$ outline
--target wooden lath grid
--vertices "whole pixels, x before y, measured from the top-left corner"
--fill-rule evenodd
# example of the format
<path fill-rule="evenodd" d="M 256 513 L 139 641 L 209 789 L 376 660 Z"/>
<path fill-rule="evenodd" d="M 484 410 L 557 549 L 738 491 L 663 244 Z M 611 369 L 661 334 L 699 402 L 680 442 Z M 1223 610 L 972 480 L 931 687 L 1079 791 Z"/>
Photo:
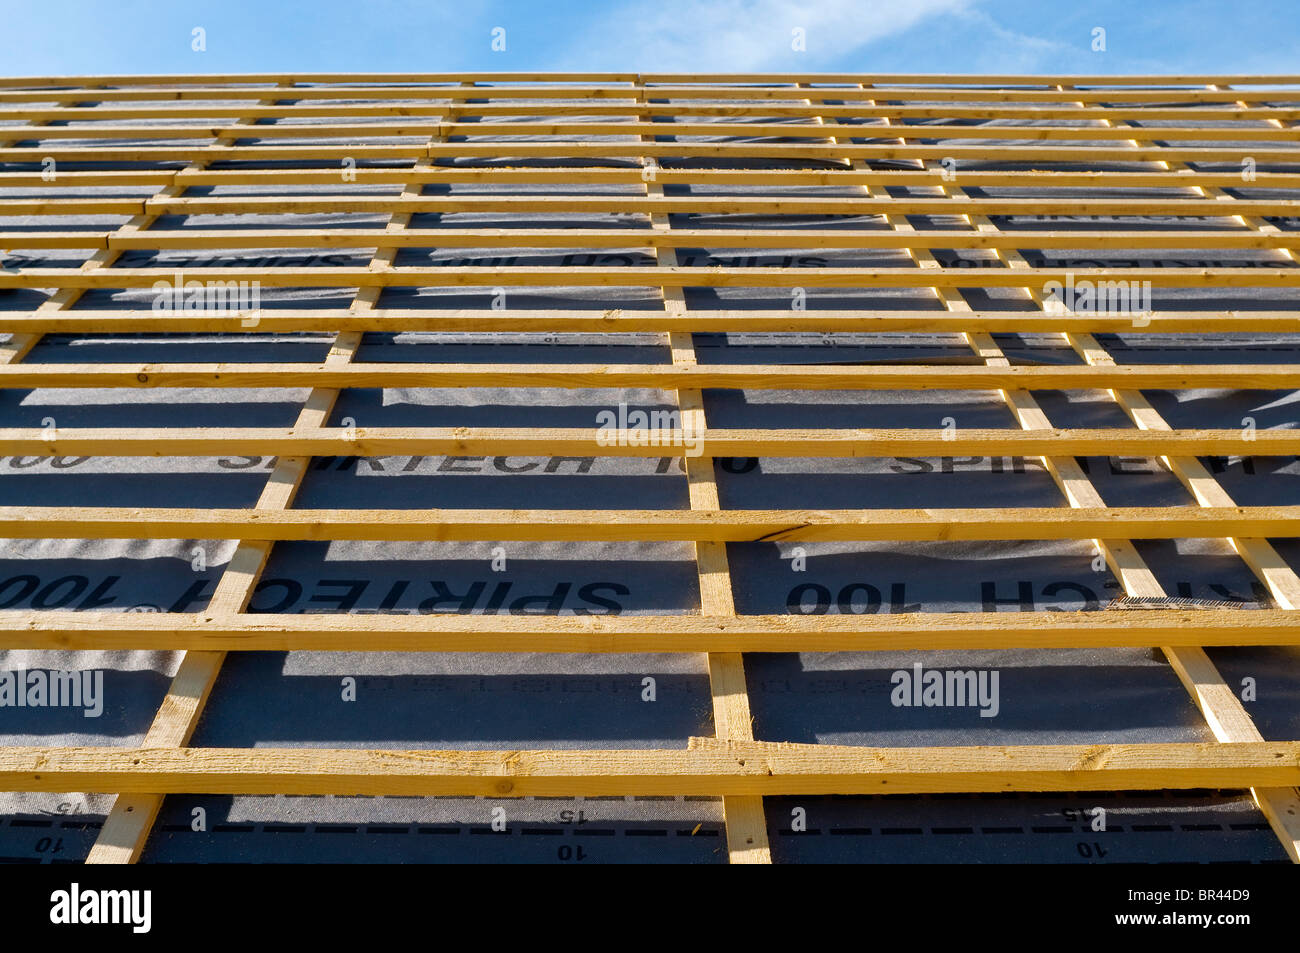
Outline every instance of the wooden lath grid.
<path fill-rule="evenodd" d="M 6 749 L 0 753 L 0 789 L 122 791 L 90 860 L 136 861 L 165 793 L 708 794 L 723 796 L 732 862 L 770 862 L 761 795 L 1249 787 L 1292 860 L 1300 860 L 1300 743 L 1266 742 L 1202 646 L 1300 644 L 1300 580 L 1266 538 L 1300 537 L 1300 506 L 1236 504 L 1198 457 L 1297 454 L 1296 431 L 1173 430 L 1140 390 L 1297 388 L 1300 366 L 1236 358 L 1211 365 L 1117 365 L 1095 333 L 1298 333 L 1294 224 L 1300 216 L 1300 77 L 428 75 L 17 78 L 0 82 L 0 218 L 26 217 L 38 227 L 0 227 L 0 248 L 91 251 L 83 266 L 0 271 L 0 288 L 52 291 L 36 309 L 0 312 L 0 387 L 311 387 L 294 428 L 0 430 L 0 454 L 140 456 L 268 453 L 280 458 L 254 510 L 0 507 L 0 538 L 233 538 L 240 542 L 206 611 L 174 618 L 60 611 L 0 612 L 0 647 L 175 649 L 188 652 L 140 749 Z M 687 752 L 371 752 L 192 749 L 185 748 L 227 651 L 306 648 L 476 651 L 707 652 L 717 739 L 693 739 Z M 742 652 L 1026 647 L 1161 646 L 1204 716 L 1216 744 L 854 749 L 755 741 Z M 664 447 L 598 440 L 594 430 L 328 427 L 340 388 L 393 387 L 647 387 L 674 391 L 682 420 L 666 441 L 702 438 L 706 455 L 686 458 L 690 511 L 313 511 L 291 508 L 311 456 L 391 453 L 671 455 Z M 1270 593 L 1277 609 L 737 617 L 726 541 L 1093 539 L 1128 596 L 1166 596 L 1130 539 L 1226 538 Z M 255 616 L 246 605 L 277 539 L 680 540 L 695 543 L 701 600 L 698 617 Z M 968 510 L 723 510 L 712 465 L 716 457 L 944 456 L 960 453 L 1038 456 L 1070 506 Z M 1020 430 L 723 430 L 708 425 L 702 391 L 706 389 L 999 390 Z M 149 289 L 176 269 L 117 266 L 129 250 L 373 249 L 368 266 L 196 267 L 187 276 L 291 288 L 356 289 L 351 308 L 196 314 L 74 308 L 88 289 Z M 367 330 L 660 332 L 672 358 L 666 365 L 388 364 L 355 360 Z M 23 364 L 44 333 L 333 332 L 333 347 L 323 364 Z M 693 332 L 962 332 L 973 363 L 840 365 L 699 364 Z M 1065 314 L 1047 309 L 1043 286 L 1067 279 L 1148 282 L 1157 289 L 1264 290 L 1287 305 L 1266 310 Z M 385 288 L 535 288 L 550 286 L 658 289 L 659 310 L 380 309 Z M 686 288 L 927 290 L 941 310 L 712 310 L 687 307 Z M 1075 456 L 1158 455 L 1190 491 L 1194 506 L 1108 508 Z M 396 266 L 400 250 L 436 248 L 649 249 L 654 266 Z M 1025 248 L 1109 251 L 1143 248 L 1250 252 L 1268 267 L 1035 268 Z M 902 252 L 910 268 L 680 266 L 676 249 L 707 247 Z M 1055 430 L 1032 390 L 1105 389 L 1137 429 Z M 162 215 L 387 216 L 386 227 L 156 228 Z M 635 215 L 638 221 L 594 228 L 411 226 L 412 215 Z M 1059 334 L 1081 364 L 1013 364 L 992 334 L 1017 331 Z M 1138 217 L 1102 228 L 1011 230 L 1002 218 L 1013 215 Z M 965 291 L 1019 289 L 1020 310 L 973 310 Z M 564 185 L 571 194 L 465 194 L 458 186 Z M 987 251 L 997 263 L 946 269 L 937 249 Z M 820 216 L 822 228 L 750 227 L 743 217 Z M 67 227 L 67 217 L 124 216 L 119 228 Z M 908 217 L 956 216 L 966 227 L 918 227 Z M 732 217 L 737 227 L 683 225 L 683 216 Z M 235 186 L 271 190 L 195 197 L 189 190 Z M 581 194 L 586 186 L 622 186 L 640 194 Z M 102 186 L 138 189 L 141 198 L 93 194 Z M 365 185 L 401 188 L 394 195 L 356 194 Z M 54 182 L 41 174 L 47 157 L 61 166 Z M 1153 228 L 1149 215 L 1193 221 Z M 701 196 L 693 186 L 744 191 Z"/>

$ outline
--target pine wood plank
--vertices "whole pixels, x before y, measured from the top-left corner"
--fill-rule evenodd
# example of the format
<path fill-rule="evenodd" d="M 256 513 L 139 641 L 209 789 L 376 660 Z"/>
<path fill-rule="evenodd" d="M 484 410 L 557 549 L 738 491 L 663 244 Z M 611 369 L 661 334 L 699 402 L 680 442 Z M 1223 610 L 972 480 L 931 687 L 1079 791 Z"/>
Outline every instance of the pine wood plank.
<path fill-rule="evenodd" d="M 286 748 L 57 748 L 21 747 L 0 749 L 0 788 L 23 791 L 110 789 L 141 793 L 547 797 L 635 795 L 805 795 L 1215 788 L 1292 785 L 1300 781 L 1300 742 L 1058 745 L 986 747 L 873 748 L 788 746 L 710 739 L 687 750 L 435 751 Z"/>
<path fill-rule="evenodd" d="M 166 249 L 229 248 L 345 248 L 430 247 L 583 248 L 697 247 L 787 249 L 903 248 L 904 234 L 878 229 L 854 231 L 822 229 L 633 229 L 618 227 L 549 229 L 515 228 L 454 229 L 407 229 L 399 232 L 380 229 L 292 229 L 272 228 L 242 231 L 190 229 L 134 234 L 76 231 L 0 232 L 0 247 L 41 249 L 60 248 Z M 994 231 L 990 232 L 916 231 L 905 236 L 914 248 L 1209 249 L 1289 249 L 1300 243 L 1298 236 L 1275 228 L 1269 232 L 1247 230 L 1141 231 Z"/>
<path fill-rule="evenodd" d="M 211 607 L 200 613 L 120 613 L 62 610 L 0 611 L 0 648 L 76 650 L 315 651 L 579 652 L 600 653 L 681 652 L 735 653 L 756 652 L 905 651 L 1300 644 L 1300 621 L 1288 609 L 1172 608 L 963 613 L 959 612 L 752 615 L 593 615 L 465 614 L 449 611 L 415 615 L 373 614 L 248 614 Z M 1132 584 L 1143 569 L 1135 563 L 1122 577 Z"/>
<path fill-rule="evenodd" d="M 378 456 L 408 454 L 432 455 L 603 456 L 657 457 L 682 455 L 695 446 L 708 457 L 827 457 L 842 458 L 990 456 L 1216 456 L 1248 454 L 1259 457 L 1300 455 L 1300 430 L 1206 430 L 1056 429 L 1048 427 L 1023 430 L 977 428 L 944 430 L 722 429 L 629 428 L 603 431 L 579 428 L 457 428 L 329 427 L 302 426 L 289 428 L 0 428 L 0 454 L 29 456 L 218 456 L 227 454 L 257 456 Z M 1210 505 L 1232 506 L 1231 500 Z"/>
<path fill-rule="evenodd" d="M 178 388 L 283 387 L 557 387 L 577 389 L 645 387 L 665 390 L 714 388 L 767 390 L 808 389 L 918 390 L 1057 389 L 1163 389 L 1224 388 L 1282 390 L 1300 388 L 1300 366 L 1284 364 L 1128 365 L 1021 365 L 1011 366 L 904 364 L 751 365 L 559 364 L 497 364 L 363 363 L 339 366 L 303 363 L 155 364 L 56 364 L 0 366 L 0 388 L 69 388 L 158 387 Z"/>
<path fill-rule="evenodd" d="M 1101 314 L 1053 314 L 1041 312 L 889 310 L 691 310 L 678 314 L 634 310 L 488 309 L 376 309 L 364 312 L 335 309 L 277 309 L 261 311 L 257 325 L 249 327 L 248 312 L 160 314 L 149 311 L 78 309 L 74 311 L 0 311 L 0 332 L 85 332 L 104 333 L 151 332 L 236 332 L 242 334 L 293 331 L 503 331 L 535 333 L 578 332 L 606 333 L 756 331 L 773 332 L 990 332 L 1133 332 L 1133 317 Z M 1197 312 L 1154 312 L 1143 318 L 1142 333 L 1202 333 L 1229 332 L 1298 333 L 1300 311 L 1219 311 Z"/>
<path fill-rule="evenodd" d="M 217 508 L 191 509 L 181 508 L 0 506 L 0 538 L 86 539 L 119 538 L 288 540 L 521 541 L 563 540 L 752 542 L 759 541 L 904 541 L 1041 540 L 1109 538 L 1151 539 L 1300 536 L 1300 506 L 1203 507 L 1199 506 L 1131 507 L 1021 507 L 819 510 L 670 510 L 342 509 L 274 511 Z"/>

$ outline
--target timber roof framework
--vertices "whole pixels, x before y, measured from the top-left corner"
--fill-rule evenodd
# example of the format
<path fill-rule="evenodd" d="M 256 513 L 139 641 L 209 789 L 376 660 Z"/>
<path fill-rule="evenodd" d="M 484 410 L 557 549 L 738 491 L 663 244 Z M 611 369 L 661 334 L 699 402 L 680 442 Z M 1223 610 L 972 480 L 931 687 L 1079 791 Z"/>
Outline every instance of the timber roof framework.
<path fill-rule="evenodd" d="M 0 791 L 117 793 L 88 860 L 138 860 L 167 794 L 396 795 L 500 797 L 721 796 L 731 862 L 770 862 L 772 831 L 763 796 L 1247 789 L 1291 860 L 1300 860 L 1300 738 L 1266 738 L 1206 647 L 1300 645 L 1300 576 L 1272 541 L 1300 538 L 1300 500 L 1244 501 L 1229 495 L 1208 458 L 1296 456 L 1300 428 L 1171 425 L 1151 393 L 1297 391 L 1300 365 L 1247 347 L 1299 331 L 1300 76 L 816 76 L 267 74 L 254 76 L 54 77 L 0 79 L 0 248 L 14 250 L 0 286 L 21 296 L 0 309 L 0 391 L 154 390 L 267 389 L 303 400 L 291 426 L 63 426 L 0 426 L 0 457 L 274 457 L 254 506 L 0 505 L 0 538 L 14 540 L 234 540 L 235 550 L 200 612 L 131 613 L 50 608 L 0 611 L 0 649 L 183 651 L 161 707 L 138 746 L 0 748 Z M 412 750 L 190 746 L 228 652 L 251 652 L 696 653 L 706 656 L 714 731 L 675 749 Z M 744 664 L 753 653 L 1100 649 L 1160 647 L 1214 741 L 873 747 L 758 739 Z M 700 600 L 693 614 L 268 613 L 248 610 L 274 546 L 290 541 L 678 543 L 693 545 Z M 1067 540 L 1095 546 L 1126 600 L 1100 612 L 740 613 L 728 546 L 755 543 L 988 543 Z M 386 456 L 683 458 L 689 507 L 599 507 L 295 507 L 314 458 Z M 827 508 L 813 492 L 775 508 L 724 506 L 715 464 L 731 459 L 1033 458 L 1061 491 L 1058 504 Z M 368 426 L 336 412 L 341 394 L 360 389 L 661 391 L 676 413 L 668 429 L 537 426 Z M 996 393 L 1014 427 L 729 427 L 713 422 L 714 394 L 921 393 L 941 391 Z M 659 358 L 508 361 L 485 359 L 369 360 L 367 335 L 628 335 L 659 349 Z M 264 335 L 269 342 L 327 334 L 323 360 L 28 360 L 42 341 Z M 1132 541 L 1226 540 L 1268 596 L 1265 609 L 1179 602 Z M 779 343 L 848 335 L 952 335 L 965 344 L 966 358 L 715 360 L 703 337 L 749 334 Z M 1157 457 L 1187 491 L 1180 505 L 1109 505 L 1079 457 Z M 1116 360 L 1110 335 L 1228 336 L 1211 362 Z M 1126 417 L 1125 426 L 1060 427 L 1038 393 L 1095 391 Z M 1046 335 L 1071 358 L 1026 362 L 1005 345 L 1012 335 Z M 576 287 L 590 298 L 574 307 L 552 303 Z M 189 281 L 201 283 L 199 309 L 182 303 Z M 1055 263 L 1068 250 L 1093 265 Z M 1177 251 L 1195 264 L 1151 260 Z"/>

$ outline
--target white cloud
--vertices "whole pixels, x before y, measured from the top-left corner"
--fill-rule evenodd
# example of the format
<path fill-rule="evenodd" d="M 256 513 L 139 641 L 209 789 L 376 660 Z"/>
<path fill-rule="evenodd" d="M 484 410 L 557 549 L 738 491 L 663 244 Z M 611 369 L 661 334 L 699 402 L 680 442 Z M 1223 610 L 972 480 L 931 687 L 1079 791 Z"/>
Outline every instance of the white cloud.
<path fill-rule="evenodd" d="M 972 36 L 977 69 L 1000 73 L 1064 72 L 1063 63 L 1081 61 L 1079 72 L 1102 72 L 1099 63 L 1087 63 L 1085 58 L 1096 55 L 1089 53 L 1090 31 L 1082 31 L 1073 43 L 1024 34 L 1002 27 L 988 15 L 981 12 L 971 10 L 962 12 L 962 19 L 971 26 L 966 28 Z"/>
<path fill-rule="evenodd" d="M 717 0 L 705 4 L 695 0 L 653 0 L 620 6 L 605 13 L 579 39 L 580 50 L 575 50 L 575 61 L 605 60 L 646 72 L 745 72 L 797 66 L 815 72 L 817 63 L 830 61 L 872 42 L 903 31 L 936 14 L 965 11 L 970 0 L 911 0 L 907 3 L 852 0 Z M 792 52 L 792 32 L 796 27 L 805 30 L 807 53 L 802 55 Z"/>

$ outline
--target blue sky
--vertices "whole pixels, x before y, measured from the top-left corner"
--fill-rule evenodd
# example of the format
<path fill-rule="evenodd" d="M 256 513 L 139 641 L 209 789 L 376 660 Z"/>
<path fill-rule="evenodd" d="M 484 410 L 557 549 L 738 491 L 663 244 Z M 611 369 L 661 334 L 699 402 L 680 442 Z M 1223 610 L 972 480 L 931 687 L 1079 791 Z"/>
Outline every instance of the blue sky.
<path fill-rule="evenodd" d="M 0 72 L 6 75 L 109 73 L 306 71 L 519 71 L 576 70 L 716 72 L 739 71 L 833 72 L 1300 73 L 1300 3 L 1296 0 L 1110 0 L 1065 3 L 1042 0 L 633 0 L 453 3 L 407 0 L 0 0 L 5 32 Z M 205 30 L 206 51 L 192 50 L 192 30 Z M 492 51 L 492 31 L 504 28 L 505 51 Z M 1092 50 L 1095 27 L 1105 29 L 1105 52 Z M 791 49 L 794 29 L 804 30 L 805 51 Z"/>

